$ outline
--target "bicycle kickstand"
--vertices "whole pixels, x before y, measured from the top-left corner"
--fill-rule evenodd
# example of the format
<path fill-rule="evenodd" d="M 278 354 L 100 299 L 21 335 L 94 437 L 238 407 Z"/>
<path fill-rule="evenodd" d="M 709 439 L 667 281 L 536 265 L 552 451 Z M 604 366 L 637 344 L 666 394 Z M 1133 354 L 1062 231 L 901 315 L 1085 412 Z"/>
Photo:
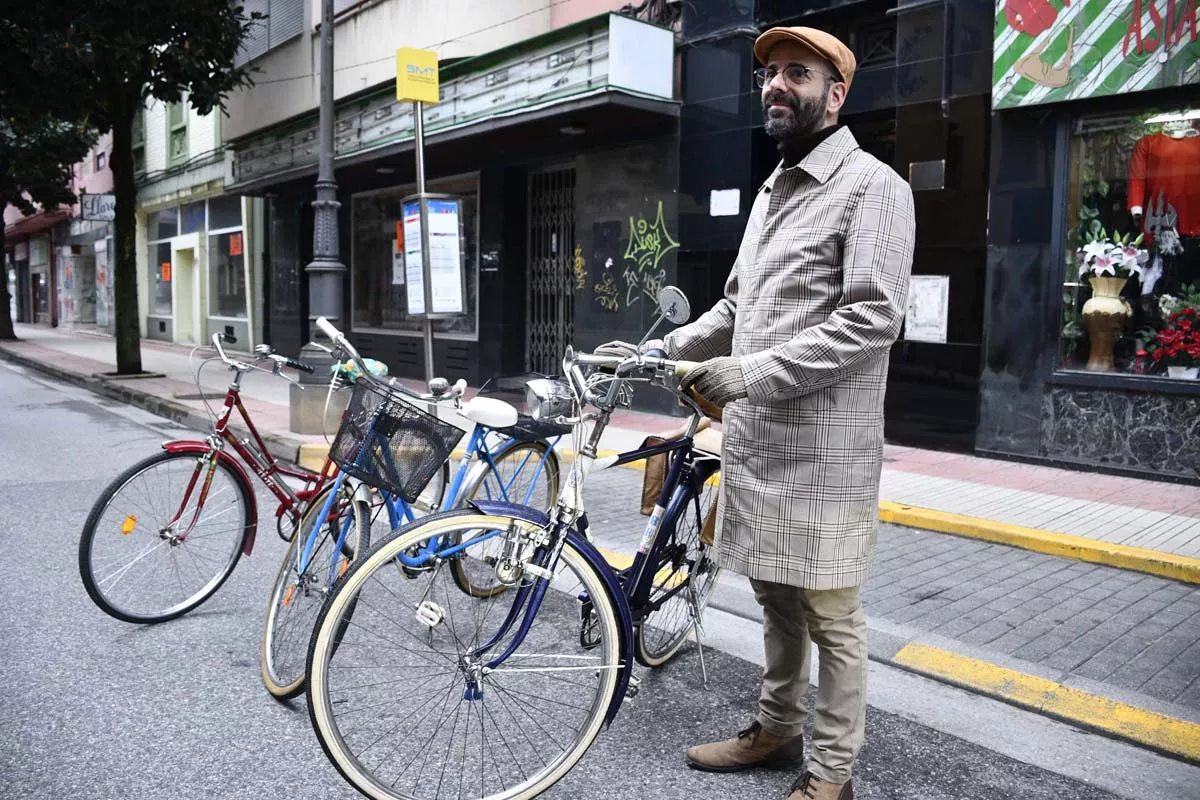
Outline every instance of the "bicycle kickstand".
<path fill-rule="evenodd" d="M 695 637 L 701 666 L 703 686 L 706 691 L 709 689 L 703 643 L 703 626 L 700 611 L 694 589 L 689 581 L 688 587 L 688 591 L 690 603 L 690 610 L 693 620 Z"/>

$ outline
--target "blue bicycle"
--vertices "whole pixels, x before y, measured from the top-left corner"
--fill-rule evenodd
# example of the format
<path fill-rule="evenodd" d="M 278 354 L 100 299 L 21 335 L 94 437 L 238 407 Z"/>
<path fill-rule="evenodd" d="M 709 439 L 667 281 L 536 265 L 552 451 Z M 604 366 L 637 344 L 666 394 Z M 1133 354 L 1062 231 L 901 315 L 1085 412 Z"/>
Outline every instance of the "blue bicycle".
<path fill-rule="evenodd" d="M 304 692 L 309 637 L 318 612 L 336 582 L 369 546 L 373 521 L 386 521 L 391 532 L 430 512 L 448 510 L 468 501 L 499 501 L 549 509 L 559 490 L 560 467 L 554 446 L 568 427 L 533 420 L 518 413 L 512 405 L 494 397 L 478 396 L 463 403 L 464 380 L 451 387 L 443 378 L 432 380 L 427 394 L 414 393 L 395 381 L 384 381 L 374 373 L 344 336 L 322 317 L 316 325 L 359 367 L 342 423 L 330 449 L 330 458 L 340 469 L 329 491 L 308 508 L 286 553 L 272 589 L 263 631 L 260 659 L 263 680 L 269 692 L 282 700 Z M 491 570 L 482 551 L 479 558 L 456 564 L 455 580 L 462 591 L 477 597 L 489 597 L 495 590 L 483 577 Z M 463 457 L 452 481 L 448 480 L 452 455 L 465 434 L 468 438 Z"/>

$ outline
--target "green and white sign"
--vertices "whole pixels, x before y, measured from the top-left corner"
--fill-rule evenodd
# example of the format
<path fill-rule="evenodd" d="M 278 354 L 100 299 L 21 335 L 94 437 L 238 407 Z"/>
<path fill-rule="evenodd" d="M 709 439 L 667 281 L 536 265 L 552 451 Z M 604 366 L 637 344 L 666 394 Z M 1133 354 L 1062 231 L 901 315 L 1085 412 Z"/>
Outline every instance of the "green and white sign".
<path fill-rule="evenodd" d="M 1197 38 L 1197 0 L 998 0 L 994 33 L 993 106 L 997 108 L 1016 107 L 1200 83 L 1200 45 Z"/>

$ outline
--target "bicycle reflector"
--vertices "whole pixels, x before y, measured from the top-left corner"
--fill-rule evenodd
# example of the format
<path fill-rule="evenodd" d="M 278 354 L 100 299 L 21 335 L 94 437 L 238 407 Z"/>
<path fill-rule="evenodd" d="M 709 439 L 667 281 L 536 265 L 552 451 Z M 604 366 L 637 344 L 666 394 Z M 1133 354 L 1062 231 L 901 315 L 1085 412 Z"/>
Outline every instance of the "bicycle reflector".
<path fill-rule="evenodd" d="M 128 535 L 132 533 L 135 528 L 137 523 L 137 519 L 135 515 L 129 515 L 124 521 L 121 527 L 121 531 L 123 535 Z"/>

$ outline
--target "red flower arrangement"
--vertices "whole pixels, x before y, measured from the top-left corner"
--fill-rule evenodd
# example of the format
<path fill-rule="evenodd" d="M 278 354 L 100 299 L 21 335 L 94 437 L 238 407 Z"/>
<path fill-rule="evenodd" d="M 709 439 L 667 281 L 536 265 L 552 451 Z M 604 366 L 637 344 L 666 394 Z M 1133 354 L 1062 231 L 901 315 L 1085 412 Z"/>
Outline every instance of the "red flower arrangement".
<path fill-rule="evenodd" d="M 1168 317 L 1166 328 L 1157 332 L 1151 354 L 1155 362 L 1164 366 L 1195 367 L 1200 366 L 1200 314 L 1195 307 L 1187 307 L 1179 310 Z"/>

